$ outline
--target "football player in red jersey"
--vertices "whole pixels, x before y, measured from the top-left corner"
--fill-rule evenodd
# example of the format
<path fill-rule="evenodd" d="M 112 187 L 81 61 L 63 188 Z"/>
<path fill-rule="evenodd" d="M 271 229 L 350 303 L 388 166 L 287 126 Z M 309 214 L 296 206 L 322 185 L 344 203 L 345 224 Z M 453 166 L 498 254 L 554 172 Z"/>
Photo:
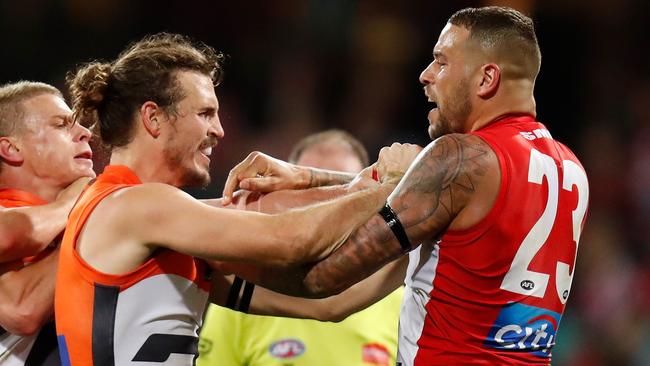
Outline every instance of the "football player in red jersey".
<path fill-rule="evenodd" d="M 64 229 L 67 216 L 82 187 L 94 173 L 92 169 L 92 155 L 88 142 L 90 138 L 90 131 L 71 120 L 71 112 L 58 89 L 44 83 L 23 81 L 0 86 L 0 326 L 5 329 L 0 329 L 0 364 L 9 366 L 20 365 L 51 365 L 60 364 L 56 346 L 56 340 L 52 318 L 55 277 L 58 251 L 51 244 Z"/>
<path fill-rule="evenodd" d="M 503 7 L 464 8 L 452 15 L 433 49 L 433 60 L 420 75 L 425 95 L 435 106 L 429 113 L 429 134 L 434 141 L 419 154 L 381 212 L 352 233 L 343 246 L 323 261 L 288 271 L 273 271 L 250 267 L 224 267 L 266 287 L 292 295 L 320 297 L 339 292 L 376 271 L 386 263 L 409 252 L 410 263 L 405 272 L 406 291 L 401 313 L 398 358 L 398 365 L 488 364 L 493 365 L 549 365 L 560 319 L 570 292 L 579 240 L 587 210 L 589 190 L 586 174 L 578 159 L 567 147 L 554 139 L 544 125 L 536 120 L 536 107 L 533 91 L 542 60 L 532 19 L 512 9 Z M 232 170 L 223 197 L 230 197 L 236 187 L 266 191 L 285 188 L 301 188 L 324 183 L 315 172 L 254 153 Z M 403 153 L 403 146 L 395 145 L 382 151 L 377 166 L 380 176 L 390 158 Z"/>

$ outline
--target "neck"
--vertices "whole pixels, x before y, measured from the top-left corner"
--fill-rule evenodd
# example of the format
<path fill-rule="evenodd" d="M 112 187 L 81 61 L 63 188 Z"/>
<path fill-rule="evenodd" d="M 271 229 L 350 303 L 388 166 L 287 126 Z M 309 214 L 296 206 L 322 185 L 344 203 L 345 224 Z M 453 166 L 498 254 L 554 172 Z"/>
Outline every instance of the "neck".
<path fill-rule="evenodd" d="M 59 194 L 65 187 L 51 181 L 50 179 L 37 176 L 36 175 L 27 173 L 19 167 L 11 167 L 6 165 L 2 167 L 2 171 L 0 174 L 0 188 L 17 189 L 23 191 L 29 192 L 36 195 L 47 202 L 51 202 L 55 200 Z"/>
<path fill-rule="evenodd" d="M 475 131 L 507 115 L 527 115 L 536 116 L 536 103 L 533 94 L 533 90 L 534 84 L 527 80 L 512 80 L 510 81 L 504 81 L 495 95 L 488 99 L 478 101 L 477 106 L 470 115 L 466 131 Z"/>
<path fill-rule="evenodd" d="M 174 176 L 168 168 L 168 165 L 160 155 L 152 157 L 151 151 L 145 153 L 144 149 L 138 149 L 136 143 L 132 142 L 128 146 L 113 149 L 110 160 L 110 165 L 121 165 L 126 166 L 134 172 L 143 183 L 164 183 L 172 185 L 176 185 L 176 181 Z"/>

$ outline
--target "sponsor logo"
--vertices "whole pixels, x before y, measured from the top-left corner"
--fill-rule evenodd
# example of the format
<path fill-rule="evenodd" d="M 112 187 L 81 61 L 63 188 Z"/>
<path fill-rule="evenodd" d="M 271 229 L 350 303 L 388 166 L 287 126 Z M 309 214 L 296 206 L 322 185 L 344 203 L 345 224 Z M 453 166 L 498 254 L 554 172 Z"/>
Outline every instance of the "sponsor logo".
<path fill-rule="evenodd" d="M 280 359 L 288 359 L 300 356 L 305 352 L 306 348 L 303 342 L 297 339 L 282 339 L 271 344 L 269 348 L 269 352 L 272 357 Z"/>
<path fill-rule="evenodd" d="M 550 357 L 561 315 L 549 310 L 516 303 L 512 303 L 503 308 L 491 329 L 484 343 L 486 346 L 506 351 L 529 352 L 540 357 Z"/>
<path fill-rule="evenodd" d="M 388 350 L 384 345 L 377 343 L 370 343 L 364 345 L 362 349 L 362 359 L 364 363 L 383 366 L 389 366 L 390 358 L 390 354 Z"/>
<path fill-rule="evenodd" d="M 521 288 L 525 290 L 533 290 L 535 286 L 534 282 L 529 280 L 523 280 L 520 284 Z"/>

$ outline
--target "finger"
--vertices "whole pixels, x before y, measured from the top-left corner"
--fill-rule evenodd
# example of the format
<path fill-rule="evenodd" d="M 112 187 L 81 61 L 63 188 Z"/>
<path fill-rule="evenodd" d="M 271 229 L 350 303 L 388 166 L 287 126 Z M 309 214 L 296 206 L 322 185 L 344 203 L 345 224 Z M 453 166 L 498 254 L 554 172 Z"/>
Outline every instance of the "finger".
<path fill-rule="evenodd" d="M 256 176 L 258 168 L 257 167 L 260 163 L 258 158 L 261 153 L 255 152 L 251 152 L 245 159 L 230 170 L 223 190 L 222 196 L 224 204 L 230 203 L 233 193 L 240 185 L 240 181 L 245 178 Z"/>
<path fill-rule="evenodd" d="M 279 184 L 282 181 L 276 177 L 264 177 L 246 178 L 241 180 L 240 183 L 241 188 L 252 191 L 266 193 L 271 192 L 282 189 Z"/>
<path fill-rule="evenodd" d="M 230 172 L 227 178 L 222 194 L 222 201 L 224 206 L 230 204 L 232 199 L 232 195 L 237 188 L 239 184 L 239 179 L 238 181 L 237 176 L 233 168 Z"/>

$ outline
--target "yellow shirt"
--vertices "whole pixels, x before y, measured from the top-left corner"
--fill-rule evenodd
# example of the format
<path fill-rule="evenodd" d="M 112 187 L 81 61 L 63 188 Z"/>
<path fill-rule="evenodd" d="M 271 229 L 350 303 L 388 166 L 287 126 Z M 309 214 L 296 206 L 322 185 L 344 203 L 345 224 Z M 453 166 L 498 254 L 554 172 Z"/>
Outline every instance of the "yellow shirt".
<path fill-rule="evenodd" d="M 395 364 L 399 313 L 403 291 L 401 287 L 383 299 L 365 310 L 352 315 L 340 323 L 321 322 L 313 320 L 296 319 L 250 315 L 211 305 L 207 313 L 199 343 L 200 356 L 196 366 L 372 366 L 390 366 Z"/>

